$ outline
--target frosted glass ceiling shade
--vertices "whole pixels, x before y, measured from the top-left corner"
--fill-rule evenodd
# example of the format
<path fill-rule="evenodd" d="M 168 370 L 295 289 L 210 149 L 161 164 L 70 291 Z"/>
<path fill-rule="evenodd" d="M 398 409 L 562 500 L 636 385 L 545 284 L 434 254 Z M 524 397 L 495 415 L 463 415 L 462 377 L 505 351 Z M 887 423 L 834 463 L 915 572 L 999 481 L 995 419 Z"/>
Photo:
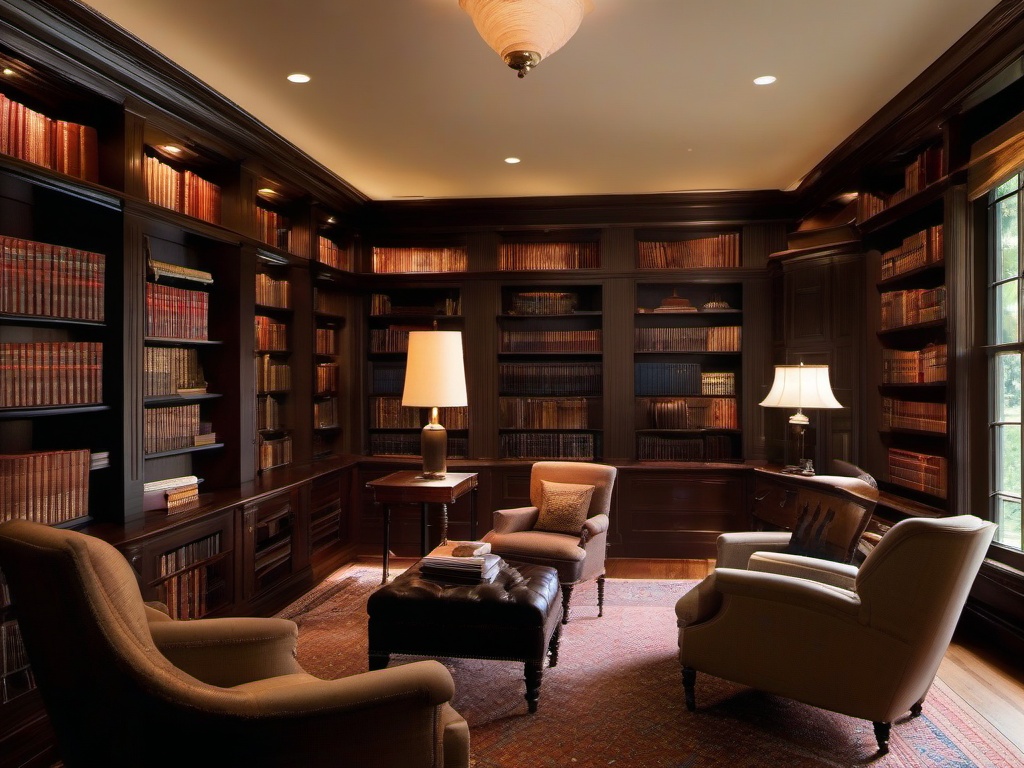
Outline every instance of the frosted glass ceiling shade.
<path fill-rule="evenodd" d="M 584 15 L 591 10 L 592 0 L 459 0 L 461 7 L 470 15 L 478 32 L 487 44 L 512 68 L 517 70 L 521 79 L 529 70 L 561 48 L 577 31 Z"/>
<path fill-rule="evenodd" d="M 799 410 L 790 419 L 791 423 L 808 423 L 808 418 L 802 412 L 802 408 L 842 408 L 831 389 L 827 365 L 800 365 L 775 365 L 775 378 L 771 389 L 760 405 L 766 407 L 794 407 Z"/>

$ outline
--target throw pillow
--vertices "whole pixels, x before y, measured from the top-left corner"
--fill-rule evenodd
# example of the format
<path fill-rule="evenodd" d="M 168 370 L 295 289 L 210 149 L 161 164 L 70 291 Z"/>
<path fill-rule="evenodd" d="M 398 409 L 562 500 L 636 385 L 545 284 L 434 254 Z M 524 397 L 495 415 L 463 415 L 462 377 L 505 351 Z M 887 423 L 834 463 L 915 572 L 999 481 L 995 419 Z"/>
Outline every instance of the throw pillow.
<path fill-rule="evenodd" d="M 541 480 L 542 490 L 538 519 L 534 527 L 537 530 L 575 535 L 580 533 L 584 522 L 587 517 L 591 500 L 595 487 L 591 485 L 564 483 Z"/>

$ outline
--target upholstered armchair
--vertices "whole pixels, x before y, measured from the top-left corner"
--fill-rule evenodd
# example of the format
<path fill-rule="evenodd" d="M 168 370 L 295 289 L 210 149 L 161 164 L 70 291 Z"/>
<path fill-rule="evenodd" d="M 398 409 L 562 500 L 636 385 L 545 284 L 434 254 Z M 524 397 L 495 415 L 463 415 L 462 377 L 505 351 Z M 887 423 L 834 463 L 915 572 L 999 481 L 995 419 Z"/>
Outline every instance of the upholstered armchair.
<path fill-rule="evenodd" d="M 143 601 L 132 567 L 112 545 L 88 535 L 18 520 L 0 524 L 0 566 L 7 580 L 35 678 L 57 736 L 59 754 L 65 766 L 211 766 L 416 766 L 450 768 L 469 766 L 469 731 L 465 721 L 449 704 L 455 690 L 450 673 L 437 661 L 423 661 L 335 680 L 318 679 L 302 671 L 296 659 L 297 625 L 278 618 L 218 618 L 177 621 Z"/>
<path fill-rule="evenodd" d="M 495 511 L 493 527 L 482 539 L 491 544 L 491 551 L 509 561 L 551 566 L 558 571 L 563 603 L 562 624 L 568 623 L 571 594 L 576 584 L 596 578 L 598 589 L 598 615 L 603 615 L 605 563 L 612 494 L 617 472 L 615 467 L 596 463 L 569 461 L 540 461 L 532 464 L 530 481 L 530 506 Z"/>
<path fill-rule="evenodd" d="M 768 553 L 751 558 L 748 570 L 718 568 L 677 602 L 678 640 L 687 709 L 696 709 L 695 682 L 698 671 L 815 706 L 873 722 L 879 753 L 887 752 L 891 723 L 904 713 L 919 714 L 997 526 L 970 515 L 936 519 L 906 519 L 895 524 L 868 554 L 860 567 L 786 553 Z M 797 567 L 803 577 L 778 574 L 775 565 L 785 571 Z"/>
<path fill-rule="evenodd" d="M 782 474 L 773 472 L 755 471 L 750 531 L 722 533 L 717 540 L 717 567 L 746 568 L 748 560 L 755 552 L 788 552 L 849 563 L 853 560 L 859 541 L 869 522 L 879 497 L 877 485 L 871 476 L 844 462 L 833 462 L 836 474 L 808 476 Z"/>

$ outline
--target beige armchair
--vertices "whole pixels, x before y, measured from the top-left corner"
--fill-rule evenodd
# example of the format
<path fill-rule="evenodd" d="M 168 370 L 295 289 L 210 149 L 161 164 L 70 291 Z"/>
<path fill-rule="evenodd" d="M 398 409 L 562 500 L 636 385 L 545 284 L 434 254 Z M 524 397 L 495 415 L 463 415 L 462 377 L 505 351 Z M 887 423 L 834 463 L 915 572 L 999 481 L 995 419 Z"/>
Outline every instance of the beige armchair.
<path fill-rule="evenodd" d="M 751 526 L 756 530 L 724 533 L 717 538 L 717 567 L 746 568 L 748 560 L 756 552 L 787 552 L 849 563 L 856 553 L 858 543 L 869 522 L 879 497 L 877 485 L 871 476 L 844 462 L 833 462 L 838 474 L 809 476 L 789 475 L 755 470 Z"/>
<path fill-rule="evenodd" d="M 59 754 L 65 766 L 168 766 L 381 766 L 468 767 L 470 735 L 465 721 L 449 704 L 455 690 L 450 673 L 437 661 L 424 661 L 335 680 L 321 680 L 303 672 L 296 660 L 297 627 L 294 622 L 273 618 L 220 618 L 178 621 L 144 603 L 131 566 L 113 546 L 89 535 L 18 520 L 0 524 L 0 566 L 7 580 L 35 678 L 57 736 Z"/>
<path fill-rule="evenodd" d="M 750 559 L 750 570 L 719 568 L 678 601 L 679 650 L 687 709 L 695 710 L 695 680 L 697 671 L 840 713 L 873 721 L 879 752 L 887 752 L 891 723 L 903 713 L 919 714 L 996 527 L 971 515 L 934 519 L 905 519 L 890 528 L 860 567 L 796 555 L 770 553 Z M 805 579 L 772 572 L 778 564 L 785 570 L 798 566 Z"/>
<path fill-rule="evenodd" d="M 551 566 L 558 571 L 563 605 L 562 624 L 568 623 L 570 602 L 574 584 L 597 578 L 599 616 L 603 615 L 605 562 L 612 494 L 618 469 L 604 464 L 570 461 L 538 461 L 531 467 L 530 490 L 531 506 L 495 511 L 493 527 L 482 539 L 491 544 L 491 550 L 508 561 Z"/>

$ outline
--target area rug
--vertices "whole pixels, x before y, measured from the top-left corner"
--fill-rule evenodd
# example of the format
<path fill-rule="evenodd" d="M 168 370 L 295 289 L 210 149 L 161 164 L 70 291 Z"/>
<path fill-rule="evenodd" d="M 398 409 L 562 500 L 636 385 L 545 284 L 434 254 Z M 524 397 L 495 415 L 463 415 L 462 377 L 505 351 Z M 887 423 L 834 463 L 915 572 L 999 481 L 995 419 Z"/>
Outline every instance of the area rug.
<path fill-rule="evenodd" d="M 869 765 L 881 768 L 1005 768 L 1024 765 L 1024 755 L 938 679 L 933 685 L 921 716 L 894 722 L 889 755 L 878 757 L 871 723 L 811 707 L 705 675 L 698 675 L 698 711 L 685 710 L 677 652 L 674 602 L 697 581 L 607 579 L 604 617 L 597 617 L 595 584 L 579 585 L 573 595 L 571 621 L 563 629 L 558 666 L 544 671 L 537 713 L 528 715 L 522 664 L 480 660 L 440 659 L 453 675 L 457 692 L 452 704 L 470 725 L 473 768 L 597 768 L 695 768 L 709 766 L 790 768 Z M 366 600 L 380 582 L 380 568 L 360 566 L 339 571 L 279 614 L 299 624 L 299 662 L 312 675 L 331 679 L 367 671 Z M 418 657 L 394 656 L 391 665 L 415 661 Z"/>

